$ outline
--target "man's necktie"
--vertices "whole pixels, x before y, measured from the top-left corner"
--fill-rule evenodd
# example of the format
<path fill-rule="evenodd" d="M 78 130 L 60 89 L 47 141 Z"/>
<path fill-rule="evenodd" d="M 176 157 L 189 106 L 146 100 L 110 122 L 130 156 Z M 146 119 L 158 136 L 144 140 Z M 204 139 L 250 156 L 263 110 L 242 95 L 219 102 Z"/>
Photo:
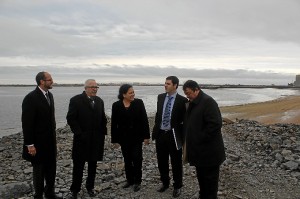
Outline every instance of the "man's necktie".
<path fill-rule="evenodd" d="M 162 122 L 164 127 L 168 127 L 170 124 L 171 107 L 171 103 L 173 98 L 173 96 L 168 96 L 169 99 L 168 100 L 166 104 L 163 117 L 163 121 Z"/>
<path fill-rule="evenodd" d="M 49 105 L 50 105 L 50 99 L 47 91 L 45 95 Z"/>
<path fill-rule="evenodd" d="M 94 108 L 94 98 L 90 97 L 89 99 L 90 101 L 91 107 Z"/>

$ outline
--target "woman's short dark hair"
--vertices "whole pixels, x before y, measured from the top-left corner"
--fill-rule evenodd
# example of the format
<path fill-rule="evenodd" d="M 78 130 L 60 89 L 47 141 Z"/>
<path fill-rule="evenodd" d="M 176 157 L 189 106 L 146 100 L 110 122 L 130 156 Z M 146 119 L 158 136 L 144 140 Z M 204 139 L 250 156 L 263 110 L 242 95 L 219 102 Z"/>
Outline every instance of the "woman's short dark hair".
<path fill-rule="evenodd" d="M 134 87 L 133 86 L 129 84 L 124 84 L 120 86 L 119 90 L 118 99 L 123 100 L 124 99 L 123 94 L 126 94 L 130 88 Z"/>
<path fill-rule="evenodd" d="M 199 85 L 196 81 L 191 80 L 187 80 L 184 84 L 183 86 L 183 90 L 186 90 L 188 88 L 192 90 L 193 91 L 200 90 L 200 86 Z"/>
<path fill-rule="evenodd" d="M 41 72 L 39 72 L 36 76 L 36 81 L 37 85 L 40 85 L 41 84 L 40 81 L 45 79 L 45 72 L 43 71 Z"/>

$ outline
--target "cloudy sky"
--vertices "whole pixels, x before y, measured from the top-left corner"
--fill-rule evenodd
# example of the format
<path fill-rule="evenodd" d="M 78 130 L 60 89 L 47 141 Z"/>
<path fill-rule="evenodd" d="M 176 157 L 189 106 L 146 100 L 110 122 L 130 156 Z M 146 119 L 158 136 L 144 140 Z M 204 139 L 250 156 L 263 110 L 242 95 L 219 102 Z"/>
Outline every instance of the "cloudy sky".
<path fill-rule="evenodd" d="M 177 75 L 181 80 L 194 79 L 200 83 L 231 84 L 270 84 L 285 85 L 294 81 L 296 74 L 300 74 L 300 0 L 294 0 L 150 0 L 29 0 L 0 0 L 0 84 L 29 84 L 34 83 L 34 77 L 36 73 L 42 70 L 50 71 L 56 83 L 81 83 L 87 78 L 96 78 L 98 82 L 145 82 L 156 83 L 163 82 L 166 75 Z"/>

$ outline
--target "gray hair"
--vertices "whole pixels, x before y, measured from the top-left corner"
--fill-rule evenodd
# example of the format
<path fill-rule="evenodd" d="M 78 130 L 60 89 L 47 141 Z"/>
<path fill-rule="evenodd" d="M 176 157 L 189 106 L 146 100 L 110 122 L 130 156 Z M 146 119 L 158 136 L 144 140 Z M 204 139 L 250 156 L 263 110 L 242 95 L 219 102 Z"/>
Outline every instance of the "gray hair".
<path fill-rule="evenodd" d="M 88 82 L 95 81 L 97 80 L 93 79 L 87 79 L 84 84 L 84 87 L 88 87 L 86 86 L 90 83 Z"/>

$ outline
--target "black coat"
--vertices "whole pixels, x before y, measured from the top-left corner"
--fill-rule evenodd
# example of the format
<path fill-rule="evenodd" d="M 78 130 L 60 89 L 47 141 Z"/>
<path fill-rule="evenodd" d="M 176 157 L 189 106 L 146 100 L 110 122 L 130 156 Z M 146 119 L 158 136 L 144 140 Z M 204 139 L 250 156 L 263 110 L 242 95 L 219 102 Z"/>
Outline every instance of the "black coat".
<path fill-rule="evenodd" d="M 213 98 L 204 93 L 205 92 L 200 91 L 199 94 L 193 101 L 189 103 L 187 113 L 185 118 L 184 127 L 186 136 L 186 154 L 187 160 L 191 165 L 200 166 L 216 166 L 221 164 L 225 159 L 225 152 L 223 140 L 221 132 L 222 123 L 222 119 L 220 111 L 218 105 Z"/>
<path fill-rule="evenodd" d="M 99 161 L 103 159 L 104 145 L 104 140 L 107 133 L 107 127 L 106 129 L 107 119 L 104 110 L 104 103 L 102 99 L 97 96 L 95 98 L 95 104 L 93 109 L 91 105 L 88 97 L 84 91 L 83 93 L 75 96 L 70 99 L 69 108 L 67 115 L 67 123 L 69 124 L 74 135 L 72 154 L 72 158 L 77 160 L 92 161 Z"/>
<path fill-rule="evenodd" d="M 49 161 L 56 161 L 57 148 L 56 143 L 56 125 L 55 118 L 54 101 L 52 93 L 48 92 L 51 103 L 49 107 L 49 105 L 46 98 L 41 90 L 37 86 L 36 89 L 31 92 L 27 95 L 25 97 L 22 104 L 22 125 L 24 141 L 22 157 L 26 160 L 37 163 Z M 30 144 L 34 144 L 37 152 L 35 156 L 31 156 L 28 152 L 27 145 L 32 145 Z"/>
<path fill-rule="evenodd" d="M 177 93 L 174 103 L 173 108 L 171 114 L 171 119 L 170 123 L 171 125 L 171 129 L 175 128 L 174 129 L 176 134 L 177 141 L 182 143 L 183 139 L 183 123 L 184 117 L 186 110 L 185 104 L 188 100 L 184 97 L 178 94 Z M 164 94 L 159 94 L 157 100 L 157 111 L 155 117 L 155 123 L 153 128 L 152 139 L 155 140 L 160 130 L 162 120 L 163 108 L 164 103 L 167 93 L 162 93 Z"/>
<path fill-rule="evenodd" d="M 150 133 L 148 119 L 144 104 L 142 100 L 135 98 L 131 103 L 127 111 L 124 105 L 122 100 L 117 101 L 113 103 L 112 107 L 111 126 L 111 142 L 120 144 L 125 143 L 132 143 L 143 142 L 144 139 L 150 139 Z"/>

